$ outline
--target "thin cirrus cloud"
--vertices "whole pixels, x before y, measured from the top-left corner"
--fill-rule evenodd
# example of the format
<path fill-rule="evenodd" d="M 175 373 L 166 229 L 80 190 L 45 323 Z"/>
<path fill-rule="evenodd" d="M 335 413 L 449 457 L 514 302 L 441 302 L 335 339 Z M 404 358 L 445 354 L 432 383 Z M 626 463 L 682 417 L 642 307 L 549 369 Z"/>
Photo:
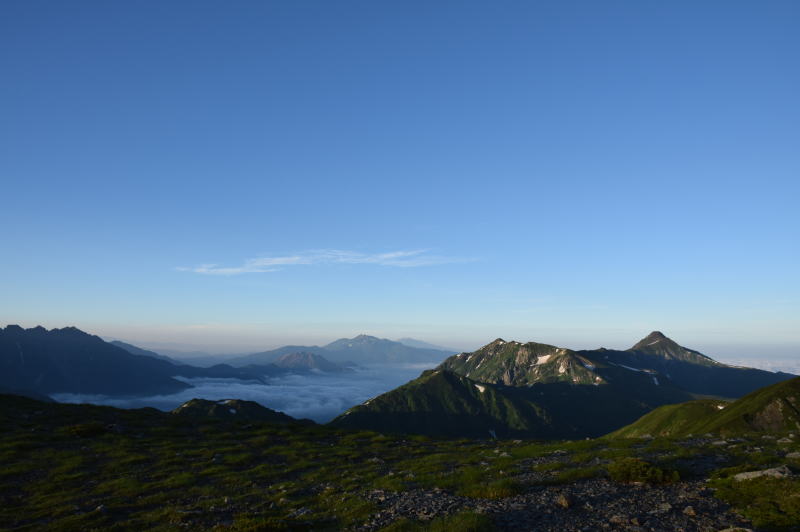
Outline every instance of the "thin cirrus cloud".
<path fill-rule="evenodd" d="M 470 261 L 474 259 L 454 258 L 428 254 L 426 250 L 410 250 L 371 254 L 340 250 L 319 250 L 290 255 L 248 259 L 238 266 L 221 266 L 217 264 L 204 264 L 194 267 L 178 267 L 177 270 L 209 275 L 237 275 L 249 273 L 262 273 L 276 271 L 285 267 L 301 265 L 330 264 L 367 264 L 408 268 Z"/>

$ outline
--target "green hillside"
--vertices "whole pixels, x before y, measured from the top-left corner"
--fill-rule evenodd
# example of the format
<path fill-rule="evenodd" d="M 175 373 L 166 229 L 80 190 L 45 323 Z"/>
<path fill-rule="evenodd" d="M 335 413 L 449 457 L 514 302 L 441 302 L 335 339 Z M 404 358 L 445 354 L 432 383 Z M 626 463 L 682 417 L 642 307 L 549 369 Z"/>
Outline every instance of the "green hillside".
<path fill-rule="evenodd" d="M 530 386 L 507 386 L 478 382 L 445 370 L 429 370 L 417 379 L 355 407 L 333 420 L 331 426 L 366 429 L 389 433 L 407 433 L 437 436 L 486 437 L 491 433 L 499 438 L 525 437 L 544 438 L 576 438 L 598 436 L 632 421 L 657 406 L 692 399 L 688 394 L 666 386 L 655 386 L 649 378 L 636 374 L 626 387 L 607 385 L 580 385 L 564 382 L 537 383 Z"/>
<path fill-rule="evenodd" d="M 479 383 L 447 371 L 429 370 L 420 377 L 398 388 L 368 401 L 349 410 L 332 421 L 331 425 L 344 428 L 369 428 L 376 431 L 424 434 L 439 436 L 459 435 L 464 436 L 490 437 L 490 430 L 505 436 L 544 430 L 551 422 L 546 413 L 535 404 L 506 393 L 494 385 Z"/>
<path fill-rule="evenodd" d="M 762 432 L 779 433 L 792 430 L 800 430 L 800 377 L 780 383 L 756 391 L 734 402 L 725 408 L 712 415 L 707 428 L 707 432 L 719 432 L 723 434 L 728 434 L 746 432 Z"/>
<path fill-rule="evenodd" d="M 708 399 L 662 406 L 645 415 L 634 423 L 618 430 L 609 435 L 613 437 L 622 437 L 675 436 L 691 434 L 702 434 L 706 432 L 705 427 L 709 418 L 727 405 L 727 401 Z"/>
<path fill-rule="evenodd" d="M 658 436 L 685 436 L 689 434 L 718 433 L 727 436 L 757 432 L 778 433 L 800 430 L 800 377 L 757 390 L 731 403 L 710 400 L 689 402 L 683 404 L 664 406 L 644 416 L 634 423 L 611 434 L 614 437 L 636 437 L 645 435 Z"/>

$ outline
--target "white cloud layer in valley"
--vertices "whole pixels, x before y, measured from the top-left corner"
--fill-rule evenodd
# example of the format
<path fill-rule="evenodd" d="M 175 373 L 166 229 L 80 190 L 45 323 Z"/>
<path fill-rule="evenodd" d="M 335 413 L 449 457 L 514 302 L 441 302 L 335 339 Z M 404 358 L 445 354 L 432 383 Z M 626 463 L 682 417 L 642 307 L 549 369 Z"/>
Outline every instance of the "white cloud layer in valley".
<path fill-rule="evenodd" d="M 153 407 L 168 411 L 193 398 L 216 400 L 233 398 L 254 401 L 269 408 L 283 412 L 296 418 L 308 418 L 320 423 L 329 421 L 349 408 L 416 378 L 423 370 L 436 366 L 432 363 L 397 366 L 378 366 L 359 369 L 352 373 L 332 374 L 291 375 L 270 379 L 268 384 L 241 381 L 233 379 L 180 379 L 195 386 L 176 394 L 127 398 L 117 398 L 97 395 L 53 394 L 53 398 L 60 402 L 98 404 L 126 408 Z"/>

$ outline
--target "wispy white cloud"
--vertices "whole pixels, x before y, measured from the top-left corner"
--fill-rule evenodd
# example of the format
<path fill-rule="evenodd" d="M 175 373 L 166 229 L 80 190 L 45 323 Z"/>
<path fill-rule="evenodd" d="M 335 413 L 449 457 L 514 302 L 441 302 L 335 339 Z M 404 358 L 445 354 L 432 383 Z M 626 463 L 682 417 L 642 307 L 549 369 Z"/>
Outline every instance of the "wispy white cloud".
<path fill-rule="evenodd" d="M 262 273 L 275 271 L 283 267 L 301 265 L 324 264 L 367 264 L 408 268 L 460 262 L 468 262 L 474 259 L 456 258 L 430 254 L 426 249 L 406 250 L 372 254 L 341 250 L 316 250 L 292 255 L 254 258 L 245 260 L 240 266 L 221 266 L 217 264 L 204 264 L 194 267 L 178 267 L 177 270 L 210 275 L 236 275 L 248 273 Z"/>

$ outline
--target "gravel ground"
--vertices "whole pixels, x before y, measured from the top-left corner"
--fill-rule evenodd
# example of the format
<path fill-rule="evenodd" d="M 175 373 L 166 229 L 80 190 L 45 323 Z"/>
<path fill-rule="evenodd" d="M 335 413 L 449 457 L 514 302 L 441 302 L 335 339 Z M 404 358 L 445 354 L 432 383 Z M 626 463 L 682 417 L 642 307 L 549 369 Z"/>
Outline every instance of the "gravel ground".
<path fill-rule="evenodd" d="M 372 516 L 359 530 L 370 531 L 379 529 L 402 517 L 424 520 L 468 510 L 490 515 L 499 530 L 518 531 L 524 530 L 551 531 L 625 530 L 632 531 L 714 531 L 736 528 L 752 529 L 752 525 L 736 514 L 724 503 L 714 498 L 711 490 L 705 488 L 703 481 L 691 481 L 659 486 L 635 484 L 620 484 L 604 479 L 593 479 L 560 486 L 537 486 L 520 495 L 496 500 L 473 499 L 450 494 L 442 490 L 414 490 L 398 493 L 376 490 L 366 494 L 368 499 L 378 504 L 380 511 Z"/>

